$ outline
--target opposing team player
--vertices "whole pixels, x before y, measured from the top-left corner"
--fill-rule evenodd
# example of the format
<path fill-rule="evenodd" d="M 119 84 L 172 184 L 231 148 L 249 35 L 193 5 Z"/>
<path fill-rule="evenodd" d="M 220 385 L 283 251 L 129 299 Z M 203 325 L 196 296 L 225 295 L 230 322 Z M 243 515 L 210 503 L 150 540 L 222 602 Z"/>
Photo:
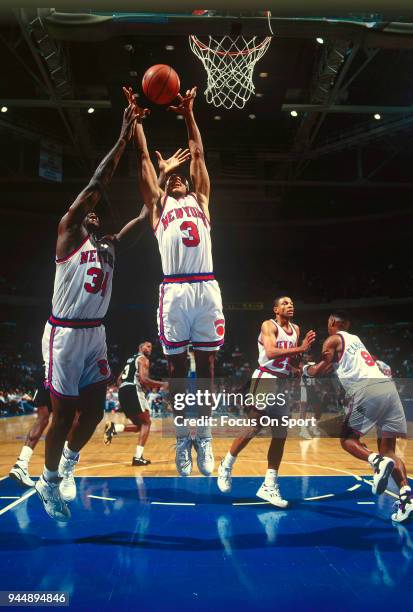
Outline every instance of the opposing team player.
<path fill-rule="evenodd" d="M 115 256 L 115 244 L 124 241 L 125 237 L 138 230 L 141 225 L 142 215 L 132 220 L 115 236 L 98 239 L 95 234 L 99 229 L 100 223 L 94 210 L 103 192 L 109 183 L 130 138 L 133 124 L 139 112 L 130 105 L 124 112 L 120 136 L 115 145 L 98 167 L 88 185 L 78 196 L 59 223 L 56 250 L 56 271 L 52 304 L 52 314 L 46 324 L 42 342 L 47 387 L 50 391 L 53 411 L 53 420 L 46 437 L 45 466 L 42 475 L 36 484 L 36 489 L 48 514 L 53 518 L 63 521 L 70 519 L 70 512 L 66 502 L 74 499 L 77 491 L 73 474 L 80 451 L 90 438 L 103 415 L 106 387 L 111 375 L 107 359 L 105 332 L 102 322 L 109 305 Z M 73 423 L 77 410 L 80 415 L 74 428 Z"/>
<path fill-rule="evenodd" d="M 152 342 L 146 341 L 139 345 L 138 353 L 128 359 L 118 381 L 119 387 L 119 401 L 121 409 L 134 425 L 126 425 L 110 421 L 106 423 L 104 433 L 104 443 L 107 445 L 111 443 L 113 436 L 123 432 L 139 432 L 139 440 L 132 461 L 132 466 L 146 466 L 152 462 L 143 457 L 144 448 L 149 436 L 151 424 L 150 409 L 145 393 L 150 389 L 167 389 L 167 383 L 151 379 L 149 375 L 150 363 L 149 359 L 152 352 Z"/>
<path fill-rule="evenodd" d="M 315 332 L 311 330 L 306 335 L 303 342 L 299 344 L 300 331 L 298 325 L 292 323 L 295 308 L 290 297 L 283 296 L 275 300 L 273 309 L 275 318 L 263 322 L 258 339 L 258 368 L 254 371 L 251 384 L 251 391 L 257 400 L 265 395 L 271 394 L 274 398 L 272 406 L 266 405 L 264 411 L 255 407 L 249 416 L 255 419 L 256 425 L 248 429 L 245 434 L 235 439 L 226 455 L 219 465 L 217 483 L 220 490 L 225 493 L 230 491 L 232 486 L 232 468 L 239 454 L 263 427 L 262 416 L 278 419 L 271 428 L 272 436 L 268 452 L 268 465 L 265 478 L 257 493 L 258 497 L 280 508 L 288 507 L 288 502 L 282 498 L 277 481 L 279 467 L 281 463 L 288 431 L 288 426 L 283 425 L 283 417 L 289 417 L 288 395 L 289 387 L 288 380 L 297 373 L 297 358 L 308 351 L 315 338 Z"/>
<path fill-rule="evenodd" d="M 374 470 L 372 491 L 378 495 L 385 491 L 391 474 L 399 488 L 399 499 L 397 512 L 392 514 L 392 520 L 396 522 L 405 522 L 413 512 L 412 492 L 408 482 L 405 465 L 395 452 L 397 438 L 407 436 L 407 426 L 403 407 L 394 383 L 381 371 L 359 337 L 348 332 L 350 325 L 349 317 L 343 312 L 334 312 L 328 319 L 328 337 L 323 346 L 322 359 L 318 364 L 304 367 L 302 375 L 319 376 L 333 368 L 349 400 L 349 408 L 343 430 L 341 442 L 343 448 L 357 458 L 368 462 Z M 359 440 L 368 433 L 374 426 L 378 427 L 379 453 L 373 452 Z"/>
<path fill-rule="evenodd" d="M 194 191 L 190 192 L 187 180 L 179 174 L 170 174 L 163 192 L 158 185 L 154 168 L 151 161 L 141 120 L 135 125 L 135 138 L 138 150 L 138 175 L 140 188 L 160 250 L 164 279 L 160 287 L 158 318 L 159 336 L 167 359 L 172 394 L 182 389 L 181 382 L 187 377 L 187 346 L 192 343 L 195 356 L 198 387 L 207 386 L 213 377 L 216 352 L 224 341 L 224 320 L 220 290 L 214 276 L 211 249 L 209 202 L 210 184 L 200 132 L 195 120 L 193 110 L 196 88 L 187 91 L 185 97 L 179 96 L 178 105 L 169 109 L 183 116 L 186 122 L 191 159 L 190 170 Z M 192 468 L 192 456 L 191 451 L 193 443 L 197 452 L 197 461 L 200 472 L 205 475 L 211 475 L 214 466 L 210 426 L 198 427 L 194 443 L 187 425 L 177 426 L 176 465 L 181 476 L 190 475 Z M 210 407 L 199 408 L 199 416 L 210 415 Z M 124 90 L 130 102 L 134 99 L 132 90 Z"/>

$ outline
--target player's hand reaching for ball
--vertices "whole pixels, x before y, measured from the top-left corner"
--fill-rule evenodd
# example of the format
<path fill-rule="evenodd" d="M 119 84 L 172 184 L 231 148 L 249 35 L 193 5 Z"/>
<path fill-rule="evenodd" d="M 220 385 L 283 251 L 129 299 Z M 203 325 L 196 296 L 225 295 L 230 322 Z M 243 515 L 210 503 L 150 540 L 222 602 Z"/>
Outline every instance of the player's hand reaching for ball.
<path fill-rule="evenodd" d="M 180 166 L 191 158 L 191 155 L 189 149 L 185 149 L 179 148 L 170 158 L 164 159 L 159 151 L 155 151 L 157 158 L 159 170 L 165 176 L 169 174 L 175 170 Z"/>
<path fill-rule="evenodd" d="M 193 103 L 196 96 L 197 88 L 195 85 L 191 90 L 187 90 L 185 96 L 178 94 L 177 98 L 179 103 L 175 106 L 169 106 L 167 110 L 174 112 L 177 114 L 181 114 L 185 116 L 191 113 L 193 108 Z"/>
<path fill-rule="evenodd" d="M 302 352 L 307 352 L 315 340 L 316 336 L 316 334 L 314 330 L 310 330 L 306 335 L 303 340 L 301 346 Z"/>
<path fill-rule="evenodd" d="M 128 102 L 128 105 L 132 106 L 136 115 L 136 119 L 140 122 L 144 118 L 150 114 L 150 110 L 147 108 L 142 108 L 138 105 L 137 100 L 137 95 L 133 93 L 132 87 L 123 87 L 123 92 Z"/>
<path fill-rule="evenodd" d="M 131 137 L 133 129 L 133 124 L 137 119 L 137 115 L 133 106 L 131 104 L 124 110 L 122 124 L 120 135 L 120 139 L 125 139 L 123 140 L 129 141 Z"/>

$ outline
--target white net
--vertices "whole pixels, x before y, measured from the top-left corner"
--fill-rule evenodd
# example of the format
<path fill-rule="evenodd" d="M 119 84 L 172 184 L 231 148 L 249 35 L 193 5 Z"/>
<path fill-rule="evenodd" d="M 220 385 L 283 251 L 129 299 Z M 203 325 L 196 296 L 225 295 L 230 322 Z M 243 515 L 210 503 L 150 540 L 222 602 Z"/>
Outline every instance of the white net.
<path fill-rule="evenodd" d="M 228 109 L 235 107 L 242 109 L 255 90 L 253 82 L 253 74 L 255 65 L 268 49 L 272 37 L 266 37 L 259 42 L 255 36 L 250 39 L 240 36 L 233 39 L 229 36 L 219 39 L 209 36 L 208 44 L 202 42 L 193 34 L 189 38 L 191 50 L 202 62 L 207 73 L 207 87 L 205 94 L 207 101 L 217 107 L 223 106 Z"/>

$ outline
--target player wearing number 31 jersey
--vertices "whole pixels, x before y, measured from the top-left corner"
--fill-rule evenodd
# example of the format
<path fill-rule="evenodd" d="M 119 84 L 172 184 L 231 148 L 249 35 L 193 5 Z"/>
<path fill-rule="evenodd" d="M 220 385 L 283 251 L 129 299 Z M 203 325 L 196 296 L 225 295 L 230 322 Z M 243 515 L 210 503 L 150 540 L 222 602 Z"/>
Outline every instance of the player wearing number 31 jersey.
<path fill-rule="evenodd" d="M 120 136 L 115 145 L 98 167 L 89 183 L 77 197 L 59 223 L 56 250 L 56 271 L 51 315 L 46 323 L 42 344 L 45 367 L 46 385 L 49 389 L 52 403 L 53 420 L 46 437 L 44 470 L 35 487 L 48 514 L 59 521 L 67 521 L 71 515 L 66 502 L 73 500 L 76 495 L 74 470 L 79 458 L 79 452 L 91 437 L 103 414 L 106 390 L 105 386 L 111 375 L 107 359 L 105 332 L 102 320 L 107 311 L 111 295 L 113 270 L 115 261 L 114 243 L 123 243 L 126 236 L 135 235 L 147 210 L 131 221 L 116 235 L 99 239 L 95 236 L 101 224 L 94 210 L 102 194 L 109 183 L 131 135 L 132 124 L 137 119 L 137 111 L 130 105 L 124 113 Z M 78 420 L 73 422 L 77 412 Z"/>

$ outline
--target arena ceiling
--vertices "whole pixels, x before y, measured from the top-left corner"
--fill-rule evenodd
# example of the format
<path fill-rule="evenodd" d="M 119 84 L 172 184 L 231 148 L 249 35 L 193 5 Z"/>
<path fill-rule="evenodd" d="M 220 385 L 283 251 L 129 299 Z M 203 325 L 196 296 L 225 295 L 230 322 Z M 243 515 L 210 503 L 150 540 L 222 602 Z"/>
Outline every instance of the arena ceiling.
<path fill-rule="evenodd" d="M 206 80 L 205 70 L 189 49 L 188 35 L 192 30 L 201 35 L 209 31 L 218 35 L 233 32 L 268 34 L 268 22 L 264 14 L 244 13 L 238 16 L 216 11 L 196 19 L 189 14 L 127 16 L 89 10 L 75 16 L 60 9 L 3 9 L 0 27 L 1 62 L 0 105 L 8 110 L 0 115 L 0 128 L 5 144 L 0 167 L 4 206 L 19 206 L 22 190 L 38 193 L 45 211 L 51 210 L 47 200 L 76 190 L 117 135 L 123 106 L 121 86 L 129 83 L 140 90 L 140 79 L 146 68 L 157 63 L 171 64 L 180 75 L 183 89 L 198 84 L 197 114 L 207 150 L 208 164 L 221 198 L 243 206 L 240 216 L 248 220 L 248 200 L 264 201 L 271 207 L 290 195 L 294 202 L 302 200 L 302 193 L 324 193 L 331 200 L 338 199 L 343 190 L 357 190 L 365 199 L 383 197 L 397 189 L 399 206 L 408 206 L 413 185 L 410 168 L 413 115 L 413 24 L 407 16 L 392 19 L 376 14 L 326 19 L 288 18 L 272 15 L 271 26 L 276 35 L 255 71 L 256 94 L 242 110 L 221 110 L 207 104 L 203 96 Z M 146 128 L 150 144 L 168 153 L 186 141 L 183 123 L 162 108 L 154 106 Z M 39 143 L 44 136 L 62 145 L 64 153 L 64 184 L 51 186 L 45 197 L 45 181 L 37 176 Z M 134 180 L 133 159 L 126 160 L 116 180 L 125 192 Z M 297 214 L 302 216 L 304 209 L 299 207 Z"/>

